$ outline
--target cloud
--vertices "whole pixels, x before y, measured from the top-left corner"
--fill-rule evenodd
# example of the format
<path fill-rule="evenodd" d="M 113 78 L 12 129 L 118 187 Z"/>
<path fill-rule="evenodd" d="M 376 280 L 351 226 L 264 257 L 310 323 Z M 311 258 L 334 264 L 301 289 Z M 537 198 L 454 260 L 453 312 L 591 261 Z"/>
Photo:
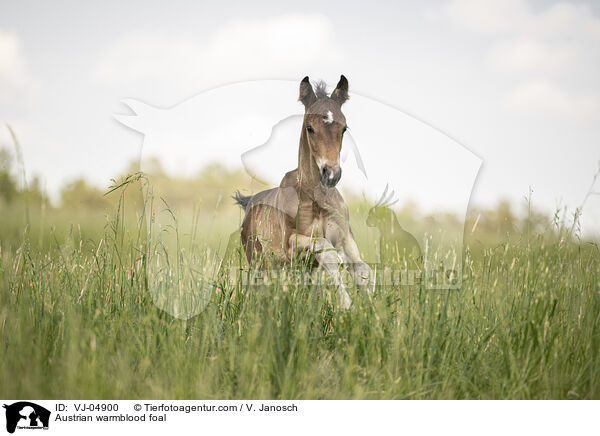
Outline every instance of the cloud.
<path fill-rule="evenodd" d="M 106 51 L 100 60 L 94 73 L 95 80 L 109 84 L 135 83 L 141 80 L 152 81 L 158 80 L 187 85 L 223 83 L 234 80 L 243 80 L 297 74 L 297 70 L 306 70 L 306 66 L 322 63 L 333 63 L 339 60 L 339 51 L 334 42 L 332 25 L 324 16 L 313 14 L 309 15 L 287 15 L 258 20 L 235 20 L 221 28 L 208 38 L 203 40 L 191 36 L 149 33 L 130 33 L 114 42 Z"/>
<path fill-rule="evenodd" d="M 561 37 L 567 39 L 581 36 L 585 37 L 600 38 L 600 19 L 595 17 L 589 5 L 558 2 L 541 11 L 534 11 L 528 0 L 451 0 L 443 9 L 442 13 L 458 26 L 465 29 L 482 33 L 498 35 L 516 33 L 533 37 Z"/>
<path fill-rule="evenodd" d="M 530 32 L 540 37 L 567 39 L 574 39 L 585 43 L 585 40 L 598 42 L 600 39 L 600 19 L 594 15 L 588 4 L 576 4 L 560 2 L 537 14 L 531 16 L 526 24 L 530 27 Z"/>
<path fill-rule="evenodd" d="M 516 40 L 501 42 L 492 48 L 488 60 L 490 64 L 500 70 L 511 72 L 540 72 L 544 73 L 561 71 L 568 67 L 580 54 L 578 47 L 572 44 L 548 44 L 534 39 L 526 38 L 522 38 Z"/>
<path fill-rule="evenodd" d="M 530 11 L 527 3 L 521 0 L 484 1 L 480 0 L 453 0 L 448 3 L 443 12 L 446 15 L 456 24 L 463 28 L 473 31 L 489 33 L 492 32 L 505 32 L 513 30 L 521 26 L 527 21 Z"/>
<path fill-rule="evenodd" d="M 585 95 L 574 95 L 565 91 L 555 84 L 546 80 L 535 80 L 523 84 L 519 86 L 510 93 L 508 97 L 508 107 L 513 110 L 524 113 L 551 116 L 560 118 L 577 119 L 591 119 L 598 116 L 600 112 L 600 101 L 596 98 Z"/>
<path fill-rule="evenodd" d="M 17 36 L 13 33 L 0 30 L 0 102 L 5 103 L 20 100 L 31 95 L 37 89 L 37 84 L 28 71 L 26 65 Z"/>
<path fill-rule="evenodd" d="M 592 77 L 600 76 L 600 58 L 594 55 L 600 42 L 600 19 L 594 15 L 589 5 L 558 2 L 542 10 L 534 9 L 527 0 L 488 1 L 474 0 L 451 0 L 444 9 L 447 18 L 460 28 L 483 35 L 489 40 L 489 49 L 484 60 L 491 70 L 503 74 L 510 73 L 509 78 L 517 82 L 512 90 L 507 93 L 508 106 L 521 112 L 573 118 L 590 119 L 590 114 L 585 111 L 597 109 L 600 105 L 600 87 Z M 586 94 L 582 96 L 582 87 Z"/>

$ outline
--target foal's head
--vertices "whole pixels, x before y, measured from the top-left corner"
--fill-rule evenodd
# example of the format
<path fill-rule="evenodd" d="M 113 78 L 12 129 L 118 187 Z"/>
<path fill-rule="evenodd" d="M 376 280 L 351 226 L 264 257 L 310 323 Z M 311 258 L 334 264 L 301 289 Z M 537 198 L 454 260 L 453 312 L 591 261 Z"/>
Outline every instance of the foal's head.
<path fill-rule="evenodd" d="M 299 100 L 305 105 L 305 112 L 303 126 L 302 138 L 308 145 L 313 159 L 319 169 L 321 184 L 327 187 L 334 187 L 341 178 L 340 155 L 343 135 L 347 128 L 346 120 L 341 110 L 341 106 L 348 98 L 348 80 L 342 75 L 334 91 L 328 96 L 323 82 L 318 84 L 315 91 L 306 76 L 300 83 L 300 95 Z"/>

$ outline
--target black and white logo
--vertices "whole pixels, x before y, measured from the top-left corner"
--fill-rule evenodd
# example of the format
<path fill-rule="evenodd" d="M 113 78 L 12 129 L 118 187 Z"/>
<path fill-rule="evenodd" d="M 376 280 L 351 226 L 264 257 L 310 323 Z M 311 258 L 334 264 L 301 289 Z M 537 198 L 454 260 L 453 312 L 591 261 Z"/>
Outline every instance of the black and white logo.
<path fill-rule="evenodd" d="M 6 430 L 10 433 L 14 433 L 16 429 L 48 429 L 50 416 L 51 412 L 43 407 L 31 402 L 22 401 L 7 405 L 2 405 L 6 410 Z"/>

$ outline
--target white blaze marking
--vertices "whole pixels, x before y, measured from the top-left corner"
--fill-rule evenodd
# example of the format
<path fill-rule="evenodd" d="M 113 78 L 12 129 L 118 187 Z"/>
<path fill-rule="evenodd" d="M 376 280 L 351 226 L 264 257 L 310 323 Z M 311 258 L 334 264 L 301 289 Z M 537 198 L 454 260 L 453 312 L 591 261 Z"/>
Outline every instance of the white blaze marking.
<path fill-rule="evenodd" d="M 329 124 L 333 123 L 333 115 L 331 111 L 328 111 L 327 113 L 327 117 L 324 117 L 323 120 L 325 124 Z"/>

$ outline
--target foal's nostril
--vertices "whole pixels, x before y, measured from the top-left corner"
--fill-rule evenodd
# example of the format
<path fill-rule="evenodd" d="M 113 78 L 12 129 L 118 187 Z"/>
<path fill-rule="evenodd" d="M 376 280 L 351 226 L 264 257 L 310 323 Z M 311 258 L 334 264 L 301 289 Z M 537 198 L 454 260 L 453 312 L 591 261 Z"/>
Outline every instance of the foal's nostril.
<path fill-rule="evenodd" d="M 321 170 L 321 180 L 322 184 L 326 186 L 331 187 L 335 186 L 339 180 L 341 176 L 341 169 L 338 167 L 332 167 L 325 165 Z"/>

